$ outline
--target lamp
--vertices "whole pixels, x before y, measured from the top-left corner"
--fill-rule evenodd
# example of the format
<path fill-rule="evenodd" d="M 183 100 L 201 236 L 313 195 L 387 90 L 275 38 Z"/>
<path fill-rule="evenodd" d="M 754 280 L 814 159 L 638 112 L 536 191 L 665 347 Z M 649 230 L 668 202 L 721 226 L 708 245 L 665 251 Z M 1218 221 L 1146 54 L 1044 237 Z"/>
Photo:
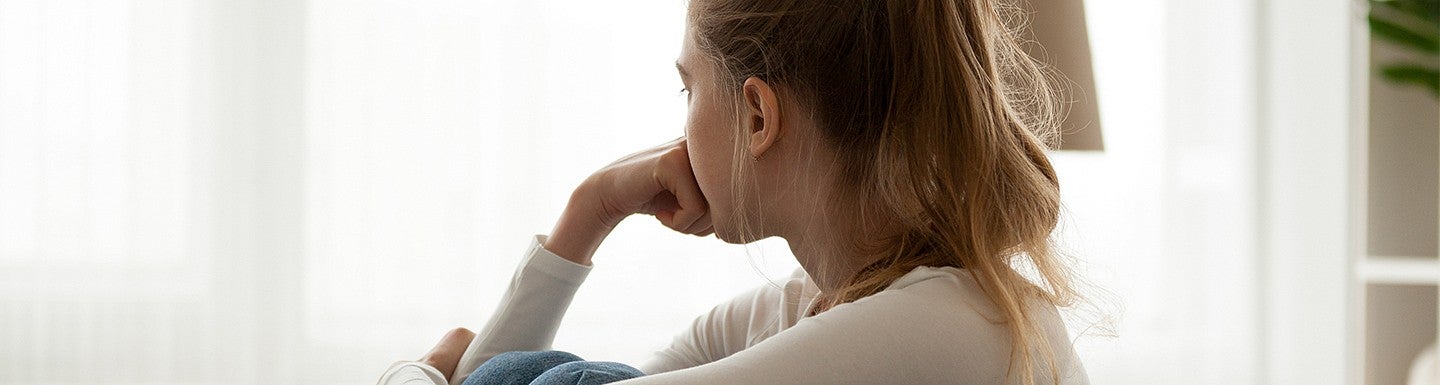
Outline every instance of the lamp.
<path fill-rule="evenodd" d="M 1066 82 L 1060 84 L 1064 100 L 1069 103 L 1068 112 L 1060 127 L 1061 150 L 1103 151 L 1103 144 L 1084 8 L 1082 0 L 1019 0 L 1020 4 L 1029 16 L 1034 43 L 1024 45 L 1027 53 L 1050 65 L 1065 77 Z"/>

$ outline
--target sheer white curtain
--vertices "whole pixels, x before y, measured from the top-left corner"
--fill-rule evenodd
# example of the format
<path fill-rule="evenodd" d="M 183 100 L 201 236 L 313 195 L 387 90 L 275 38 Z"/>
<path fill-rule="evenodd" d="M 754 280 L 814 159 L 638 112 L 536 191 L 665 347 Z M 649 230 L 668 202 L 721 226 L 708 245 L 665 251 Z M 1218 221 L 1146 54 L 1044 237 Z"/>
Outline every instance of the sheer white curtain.
<path fill-rule="evenodd" d="M 118 2 L 117 1 L 0 1 L 0 380 L 6 383 L 89 382 L 100 372 L 119 382 L 154 378 L 203 380 L 203 371 L 219 361 L 187 350 L 184 340 L 211 340 L 220 306 L 211 294 L 216 282 L 206 275 L 214 252 L 204 225 L 212 219 L 205 183 L 209 133 L 196 128 L 204 108 L 198 87 L 202 74 L 194 59 L 200 55 L 196 9 L 187 1 Z M 194 346 L 219 351 L 213 343 L 199 342 Z"/>
<path fill-rule="evenodd" d="M 1054 153 L 1069 214 L 1061 239 L 1082 262 L 1086 274 L 1123 305 L 1116 325 L 1119 338 L 1081 338 L 1077 345 L 1089 367 L 1093 383 L 1264 384 L 1260 273 L 1257 153 L 1262 128 L 1257 122 L 1255 33 L 1260 21 L 1253 0 L 1135 2 L 1120 0 L 1086 0 L 1106 144 L 1105 153 Z"/>
<path fill-rule="evenodd" d="M 673 65 L 682 34 L 685 1 L 369 1 L 0 0 L 0 383 L 369 383 L 392 361 L 417 357 L 450 326 L 480 327 L 496 301 L 532 234 L 548 232 L 571 190 L 588 173 L 621 155 L 680 136 L 685 111 Z M 1256 240 L 1253 93 L 1253 5 L 1241 0 L 1211 2 L 1087 0 L 1106 137 L 1105 153 L 1055 153 L 1070 213 L 1063 239 L 1094 279 L 1125 305 L 1116 339 L 1082 337 L 1078 342 L 1095 383 L 1257 383 L 1261 371 Z M 577 298 L 557 339 L 557 347 L 599 359 L 638 362 L 713 304 L 795 268 L 781 241 L 745 248 L 671 233 L 647 217 L 622 223 L 596 256 L 596 269 Z"/>

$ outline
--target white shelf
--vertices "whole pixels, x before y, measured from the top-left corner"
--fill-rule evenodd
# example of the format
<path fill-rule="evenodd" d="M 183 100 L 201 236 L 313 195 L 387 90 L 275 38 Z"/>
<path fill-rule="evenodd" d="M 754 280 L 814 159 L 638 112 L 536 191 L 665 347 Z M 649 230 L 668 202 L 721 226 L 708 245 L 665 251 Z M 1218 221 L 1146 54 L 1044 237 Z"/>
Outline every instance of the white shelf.
<path fill-rule="evenodd" d="M 1435 257 L 1411 256 L 1369 256 L 1362 259 L 1356 269 L 1362 281 L 1371 284 L 1413 285 L 1440 285 L 1440 260 Z"/>

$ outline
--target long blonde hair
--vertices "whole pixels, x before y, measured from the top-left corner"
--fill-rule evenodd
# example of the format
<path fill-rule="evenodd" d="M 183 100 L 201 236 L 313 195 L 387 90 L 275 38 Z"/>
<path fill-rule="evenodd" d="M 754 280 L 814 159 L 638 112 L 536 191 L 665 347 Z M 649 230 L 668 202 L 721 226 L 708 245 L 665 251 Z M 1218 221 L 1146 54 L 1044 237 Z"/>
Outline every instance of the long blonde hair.
<path fill-rule="evenodd" d="M 717 69 L 717 83 L 737 105 L 740 86 L 748 77 L 760 77 L 811 110 L 839 159 L 836 183 L 846 187 L 847 202 L 875 202 L 882 210 L 860 214 L 897 221 L 906 230 L 869 250 L 886 256 L 851 278 L 848 286 L 822 294 L 821 310 L 875 294 L 918 266 L 956 266 L 968 272 L 1002 313 L 1013 343 L 1009 372 L 1030 385 L 1040 364 L 1059 380 L 1051 342 L 1037 323 L 1033 300 L 1068 307 L 1079 299 L 1068 264 L 1052 248 L 1050 236 L 1062 211 L 1057 177 L 1044 151 L 1054 140 L 1061 109 L 1049 70 L 1020 49 L 1020 12 L 1002 0 L 854 0 L 838 2 L 787 0 L 694 0 L 689 11 L 695 46 Z"/>

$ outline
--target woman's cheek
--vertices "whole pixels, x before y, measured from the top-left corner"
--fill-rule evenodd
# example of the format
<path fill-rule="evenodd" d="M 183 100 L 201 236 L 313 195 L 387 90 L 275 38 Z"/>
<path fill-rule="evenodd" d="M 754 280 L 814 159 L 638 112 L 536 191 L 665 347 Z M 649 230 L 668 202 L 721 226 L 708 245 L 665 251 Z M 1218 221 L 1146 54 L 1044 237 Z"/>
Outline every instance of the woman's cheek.
<path fill-rule="evenodd" d="M 713 131 L 714 127 L 704 128 L 693 125 L 687 128 L 687 146 L 692 169 L 698 185 L 708 204 L 714 219 L 717 211 L 727 211 L 730 205 L 729 182 L 730 174 L 729 153 L 733 151 L 724 141 L 717 141 Z"/>

